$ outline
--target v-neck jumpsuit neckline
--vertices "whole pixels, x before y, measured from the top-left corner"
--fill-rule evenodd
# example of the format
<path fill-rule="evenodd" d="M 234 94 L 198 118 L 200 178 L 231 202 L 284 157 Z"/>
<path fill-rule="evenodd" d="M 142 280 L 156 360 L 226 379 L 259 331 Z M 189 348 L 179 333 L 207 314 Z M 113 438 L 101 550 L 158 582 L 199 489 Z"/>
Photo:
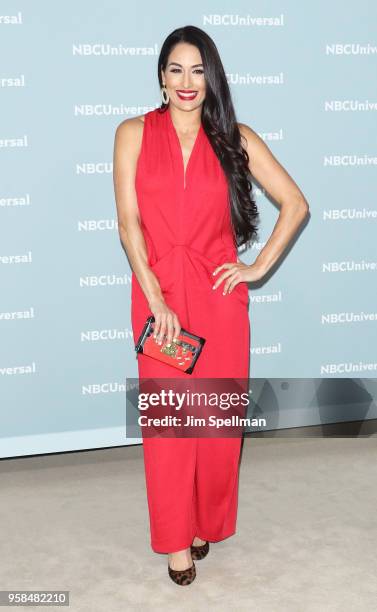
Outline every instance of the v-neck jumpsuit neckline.
<path fill-rule="evenodd" d="M 175 127 L 171 115 L 169 107 L 166 112 L 168 119 L 168 124 L 169 128 L 173 133 L 178 147 L 181 154 L 182 165 L 183 189 L 186 190 L 187 182 L 187 173 L 188 175 L 191 159 L 196 155 L 196 150 L 200 145 L 200 140 L 202 135 L 203 129 L 202 122 L 201 122 L 195 138 L 194 142 L 189 158 L 187 162 L 186 169 L 184 167 L 184 161 L 182 147 L 179 138 L 178 133 Z"/>
<path fill-rule="evenodd" d="M 135 186 L 140 217 L 140 224 L 146 244 L 148 264 L 156 277 L 167 305 L 176 313 L 183 328 L 207 339 L 191 376 L 143 354 L 137 353 L 138 374 L 141 379 L 163 379 L 222 378 L 247 379 L 249 370 L 250 339 L 247 283 L 239 283 L 230 294 L 223 296 L 223 282 L 216 290 L 212 289 L 216 278 L 211 273 L 224 262 L 237 262 L 237 251 L 232 230 L 227 178 L 201 123 L 184 175 L 182 150 L 169 110 L 154 109 L 145 114 L 141 148 L 136 169 Z M 143 450 L 150 522 L 151 548 L 157 552 L 173 552 L 189 547 L 195 535 L 207 541 L 219 541 L 235 533 L 238 489 L 238 469 L 241 439 L 229 437 L 195 438 L 143 437 Z M 134 341 L 138 339 L 148 316 L 152 313 L 136 275 L 132 271 L 131 318 Z"/>

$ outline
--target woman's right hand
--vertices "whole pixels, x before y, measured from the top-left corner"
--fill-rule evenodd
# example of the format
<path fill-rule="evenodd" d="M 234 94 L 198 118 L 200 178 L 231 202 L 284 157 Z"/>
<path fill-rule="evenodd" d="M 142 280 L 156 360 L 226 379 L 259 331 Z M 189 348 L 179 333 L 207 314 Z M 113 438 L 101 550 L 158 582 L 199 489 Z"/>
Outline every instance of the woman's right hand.
<path fill-rule="evenodd" d="M 155 319 L 153 336 L 159 344 L 161 344 L 165 335 L 167 336 L 166 343 L 171 344 L 172 340 L 178 338 L 181 328 L 181 326 L 177 314 L 169 308 L 163 298 L 156 298 L 149 302 L 149 307 Z"/>

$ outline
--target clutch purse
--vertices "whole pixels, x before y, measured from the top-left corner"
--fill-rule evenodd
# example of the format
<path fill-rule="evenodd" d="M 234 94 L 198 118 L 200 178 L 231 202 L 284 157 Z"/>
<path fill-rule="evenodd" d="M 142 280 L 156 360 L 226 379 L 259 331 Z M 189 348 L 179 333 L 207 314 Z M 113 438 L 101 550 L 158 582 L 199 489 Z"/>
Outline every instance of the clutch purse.
<path fill-rule="evenodd" d="M 155 319 L 153 315 L 148 317 L 135 347 L 136 352 L 143 354 L 158 360 L 182 371 L 188 374 L 192 374 L 206 340 L 202 337 L 192 333 L 181 327 L 180 333 L 176 341 L 172 341 L 170 347 L 163 344 L 167 338 L 165 334 L 161 345 L 157 343 L 153 336 Z"/>

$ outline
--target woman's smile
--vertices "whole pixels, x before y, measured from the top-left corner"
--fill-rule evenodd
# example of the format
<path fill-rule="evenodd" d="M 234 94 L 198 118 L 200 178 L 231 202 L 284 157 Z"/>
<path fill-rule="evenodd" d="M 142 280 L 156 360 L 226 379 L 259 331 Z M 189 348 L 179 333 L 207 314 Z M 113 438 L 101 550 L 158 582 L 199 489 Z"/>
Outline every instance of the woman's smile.
<path fill-rule="evenodd" d="M 197 91 L 187 90 L 176 90 L 176 92 L 179 98 L 183 100 L 192 100 L 196 97 L 198 92 Z"/>

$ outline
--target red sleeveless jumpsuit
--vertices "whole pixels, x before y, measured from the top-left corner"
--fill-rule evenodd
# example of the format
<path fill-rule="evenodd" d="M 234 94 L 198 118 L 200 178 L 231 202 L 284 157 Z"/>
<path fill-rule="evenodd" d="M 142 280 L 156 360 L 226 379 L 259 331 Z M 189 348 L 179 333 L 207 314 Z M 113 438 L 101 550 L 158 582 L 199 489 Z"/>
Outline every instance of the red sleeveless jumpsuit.
<path fill-rule="evenodd" d="M 239 283 L 228 296 L 222 294 L 224 282 L 214 291 L 212 287 L 217 277 L 211 276 L 214 269 L 223 262 L 237 262 L 237 251 L 232 236 L 226 176 L 201 124 L 184 176 L 182 149 L 168 108 L 163 112 L 156 108 L 145 115 L 141 149 L 136 171 L 135 184 L 143 234 L 147 245 L 148 263 L 158 279 L 167 305 L 178 314 L 181 326 L 207 339 L 192 375 L 186 374 L 142 354 L 137 354 L 139 377 L 154 378 L 184 377 L 219 378 L 248 378 L 250 334 L 248 307 L 249 300 L 247 283 Z M 155 552 L 173 552 L 190 547 L 194 536 L 214 542 L 235 534 L 238 502 L 238 472 L 241 438 L 143 438 L 144 461 L 150 524 L 151 546 Z M 132 272 L 131 319 L 135 343 L 151 311 L 136 275 Z"/>

